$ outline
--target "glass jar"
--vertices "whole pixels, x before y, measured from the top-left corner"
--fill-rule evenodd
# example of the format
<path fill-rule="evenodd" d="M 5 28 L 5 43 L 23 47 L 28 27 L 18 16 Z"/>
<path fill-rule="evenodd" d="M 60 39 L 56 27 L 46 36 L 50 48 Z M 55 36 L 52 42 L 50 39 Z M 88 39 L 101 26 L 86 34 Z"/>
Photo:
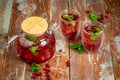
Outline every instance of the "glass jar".
<path fill-rule="evenodd" d="M 40 17 L 38 17 L 34 16 L 36 17 L 31 17 L 26 19 L 23 21 L 21 26 L 23 31 L 23 33 L 21 33 L 17 39 L 17 50 L 20 57 L 25 61 L 29 63 L 42 63 L 49 60 L 54 54 L 55 50 L 55 37 L 53 31 L 49 29 L 46 28 L 48 28 L 48 24 L 46 20 Z"/>

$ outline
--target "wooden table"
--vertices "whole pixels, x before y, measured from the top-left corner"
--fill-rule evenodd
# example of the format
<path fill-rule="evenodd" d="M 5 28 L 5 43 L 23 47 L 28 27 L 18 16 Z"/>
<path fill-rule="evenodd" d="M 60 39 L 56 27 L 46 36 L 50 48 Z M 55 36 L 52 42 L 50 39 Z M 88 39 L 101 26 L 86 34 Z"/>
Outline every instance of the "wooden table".
<path fill-rule="evenodd" d="M 43 69 L 48 62 L 51 65 L 50 70 L 51 70 L 50 75 L 50 80 L 120 80 L 120 14 L 120 1 L 118 0 L 70 0 L 71 3 L 68 2 L 68 0 L 3 0 L 2 4 L 0 4 L 0 80 L 34 80 L 30 77 L 32 76 L 31 69 L 31 65 L 27 63 L 26 63 L 21 59 L 19 57 L 16 50 L 16 41 L 12 41 L 10 45 L 6 45 L 7 42 L 10 37 L 14 35 L 19 33 L 21 29 L 20 28 L 21 22 L 26 18 L 30 16 L 40 16 L 48 20 L 49 24 L 53 30 L 55 34 L 56 38 L 56 51 L 54 56 L 48 61 L 39 65 L 41 66 L 40 70 L 42 73 L 41 79 L 42 78 L 44 79 L 42 80 L 46 80 L 45 74 Z M 64 10 L 64 9 L 68 9 L 68 4 L 72 5 L 73 3 L 74 7 L 69 7 L 75 9 L 79 11 L 81 15 L 81 27 L 87 16 L 86 11 L 87 10 L 88 10 L 95 13 L 102 14 L 106 14 L 105 11 L 108 10 L 110 11 L 109 15 L 110 17 L 106 20 L 105 24 L 104 33 L 105 38 L 102 47 L 97 52 L 91 53 L 87 51 L 84 51 L 82 55 L 78 55 L 76 51 L 71 50 L 67 47 L 71 44 L 76 43 L 81 43 L 81 34 L 80 36 L 77 40 L 73 40 L 71 41 L 64 39 L 60 31 L 59 20 L 59 18 L 60 12 Z M 66 67 L 66 61 L 70 59 L 70 67 Z M 36 80 L 40 80 L 38 77 Z"/>

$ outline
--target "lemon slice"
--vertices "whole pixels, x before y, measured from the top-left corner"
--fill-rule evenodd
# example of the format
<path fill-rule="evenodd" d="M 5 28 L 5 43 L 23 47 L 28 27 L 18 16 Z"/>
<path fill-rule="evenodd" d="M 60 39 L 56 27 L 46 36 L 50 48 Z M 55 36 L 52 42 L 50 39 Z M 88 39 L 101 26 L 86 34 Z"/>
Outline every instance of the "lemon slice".
<path fill-rule="evenodd" d="M 34 16 L 35 17 L 30 17 L 26 19 L 23 21 L 21 26 L 23 31 L 26 33 L 33 35 L 38 35 L 42 34 L 46 31 L 48 27 L 48 23 L 45 19 L 40 17 Z"/>

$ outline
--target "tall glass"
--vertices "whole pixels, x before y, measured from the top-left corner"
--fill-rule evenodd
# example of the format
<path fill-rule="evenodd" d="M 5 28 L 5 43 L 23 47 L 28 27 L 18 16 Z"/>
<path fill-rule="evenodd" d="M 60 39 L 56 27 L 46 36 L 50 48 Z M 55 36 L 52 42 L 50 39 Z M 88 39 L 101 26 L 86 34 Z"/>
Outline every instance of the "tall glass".
<path fill-rule="evenodd" d="M 79 12 L 78 12 L 74 10 L 71 10 L 67 11 L 69 10 L 65 10 L 61 13 L 60 18 L 60 22 L 61 30 L 64 36 L 68 39 L 73 39 L 77 38 L 78 34 L 79 34 L 80 28 L 79 23 L 80 25 L 80 16 Z"/>
<path fill-rule="evenodd" d="M 97 51 L 101 46 L 103 42 L 103 32 L 104 32 L 101 24 L 100 24 L 96 22 L 87 21 L 84 25 L 83 27 L 82 34 L 82 42 L 85 48 L 86 49 L 90 51 Z"/>

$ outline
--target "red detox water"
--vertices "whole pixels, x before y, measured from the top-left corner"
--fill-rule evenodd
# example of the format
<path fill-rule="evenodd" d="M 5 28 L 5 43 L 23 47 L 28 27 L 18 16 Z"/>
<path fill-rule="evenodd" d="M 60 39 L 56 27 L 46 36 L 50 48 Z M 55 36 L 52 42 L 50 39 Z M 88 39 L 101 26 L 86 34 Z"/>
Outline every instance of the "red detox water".
<path fill-rule="evenodd" d="M 61 30 L 64 36 L 68 39 L 74 39 L 76 37 L 79 30 L 79 18 L 80 18 L 78 14 L 72 13 L 66 13 L 68 14 L 65 13 L 63 14 L 62 15 L 60 20 Z"/>
<path fill-rule="evenodd" d="M 83 43 L 87 50 L 91 51 L 95 51 L 99 49 L 102 43 L 102 39 L 103 35 L 102 37 L 103 29 L 101 27 L 95 26 L 86 26 L 85 28 L 84 26 L 83 33 Z"/>
<path fill-rule="evenodd" d="M 55 39 L 54 34 L 48 31 L 46 33 L 40 36 L 35 37 L 31 36 L 27 36 L 23 34 L 21 34 L 19 38 L 17 40 L 17 50 L 20 57 L 24 60 L 29 63 L 34 63 L 32 62 L 37 63 L 42 63 L 49 60 L 53 55 L 55 51 Z"/>

